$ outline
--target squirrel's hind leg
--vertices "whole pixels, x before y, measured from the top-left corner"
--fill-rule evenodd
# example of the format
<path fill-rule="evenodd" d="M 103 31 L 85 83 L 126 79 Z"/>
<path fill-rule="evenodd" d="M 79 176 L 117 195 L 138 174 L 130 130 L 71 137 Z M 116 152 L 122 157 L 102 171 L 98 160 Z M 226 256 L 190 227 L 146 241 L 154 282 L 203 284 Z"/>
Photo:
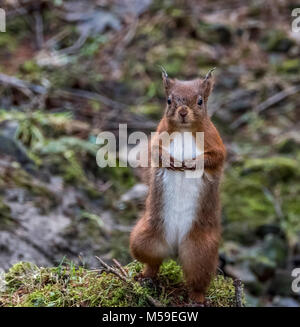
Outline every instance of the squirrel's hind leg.
<path fill-rule="evenodd" d="M 159 270 L 159 268 L 163 260 L 167 257 L 168 253 L 167 246 L 165 242 L 162 238 L 159 231 L 155 230 L 153 227 L 145 217 L 140 219 L 140 220 L 134 228 L 130 236 L 130 247 L 133 257 L 141 262 L 146 264 L 144 269 L 142 273 L 142 277 L 155 278 Z"/>
<path fill-rule="evenodd" d="M 186 281 L 190 290 L 190 294 L 189 296 L 192 301 L 199 303 L 204 303 L 206 291 L 212 278 L 216 272 L 218 261 L 218 253 L 219 235 L 218 231 L 209 231 L 205 232 L 194 229 L 186 239 L 181 244 L 179 248 L 179 258 L 181 262 Z"/>

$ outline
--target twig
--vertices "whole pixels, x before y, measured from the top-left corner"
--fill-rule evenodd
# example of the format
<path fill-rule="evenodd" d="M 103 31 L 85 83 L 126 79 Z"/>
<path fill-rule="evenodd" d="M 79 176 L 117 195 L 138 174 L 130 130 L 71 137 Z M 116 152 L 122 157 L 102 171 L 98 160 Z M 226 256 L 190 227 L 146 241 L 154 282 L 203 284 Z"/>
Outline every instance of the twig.
<path fill-rule="evenodd" d="M 121 109 L 127 109 L 128 107 L 127 105 L 110 99 L 107 97 L 98 93 L 77 89 L 66 89 L 62 90 L 54 90 L 54 94 L 57 94 L 63 96 L 75 97 L 98 101 L 110 107 Z M 39 94 L 47 94 L 48 89 L 44 86 L 33 84 L 29 82 L 19 79 L 15 77 L 0 73 L 0 84 L 7 85 L 17 88 L 24 92 L 28 96 L 32 96 L 32 92 Z"/>
<path fill-rule="evenodd" d="M 76 97 L 85 99 L 98 101 L 102 103 L 107 106 L 119 109 L 126 109 L 129 107 L 128 106 L 122 103 L 117 102 L 106 97 L 98 93 L 83 90 L 77 89 L 66 89 L 62 90 L 58 90 L 55 92 L 61 95 Z"/>
<path fill-rule="evenodd" d="M 293 86 L 275 94 L 256 106 L 253 110 L 255 112 L 259 114 L 260 113 L 264 111 L 288 97 L 297 93 L 300 92 L 300 85 L 295 85 L 297 86 Z M 247 117 L 247 113 L 234 120 L 230 127 L 234 129 L 239 127 L 246 121 Z"/>
<path fill-rule="evenodd" d="M 15 77 L 0 73 L 0 84 L 7 85 L 20 89 L 22 92 L 28 96 L 32 96 L 32 92 L 39 94 L 46 94 L 47 92 L 47 88 L 43 86 L 39 85 L 36 85 L 22 80 Z"/>
<path fill-rule="evenodd" d="M 82 33 L 79 37 L 75 42 L 75 43 L 70 46 L 59 51 L 57 52 L 61 55 L 63 54 L 67 55 L 72 54 L 79 50 L 85 43 L 89 35 L 88 33 Z"/>
<path fill-rule="evenodd" d="M 19 7 L 15 8 L 11 10 L 7 11 L 6 15 L 8 19 L 9 17 L 10 19 L 15 17 L 18 16 L 22 15 L 22 16 L 27 14 L 28 13 L 28 9 L 23 7 Z"/>
<path fill-rule="evenodd" d="M 101 264 L 106 272 L 111 273 L 115 275 L 125 282 L 131 286 L 136 282 L 132 280 L 128 277 L 127 276 L 126 278 L 127 274 L 125 276 L 116 269 L 110 266 L 106 263 L 99 257 L 96 256 L 96 258 Z M 156 307 L 164 307 L 164 305 L 157 300 L 150 296 L 151 295 L 146 295 L 147 301 L 152 305 Z M 115 261 L 114 262 L 117 264 Z"/>
<path fill-rule="evenodd" d="M 44 34 L 43 19 L 39 9 L 34 11 L 35 29 L 36 45 L 38 50 L 42 49 L 44 44 Z"/>
<path fill-rule="evenodd" d="M 236 303 L 236 307 L 241 307 L 243 306 L 242 301 L 242 284 L 241 280 L 237 279 L 235 279 L 233 283 L 234 283 L 235 291 L 235 297 Z"/>
<path fill-rule="evenodd" d="M 120 263 L 116 259 L 112 259 L 113 261 L 122 273 L 126 278 L 128 277 L 127 273 Z"/>
<path fill-rule="evenodd" d="M 115 275 L 125 282 L 128 283 L 130 283 L 130 281 L 127 277 L 123 276 L 124 275 L 119 272 L 119 271 L 105 263 L 101 258 L 96 256 L 96 259 L 99 261 L 106 271 L 106 272 L 111 273 Z"/>
<path fill-rule="evenodd" d="M 98 93 L 88 91 L 79 89 L 55 89 L 50 93 L 56 96 L 63 96 L 71 98 L 75 97 L 84 99 L 97 101 L 107 106 L 117 110 L 123 110 L 128 111 L 129 105 L 115 101 L 105 96 Z M 0 84 L 7 85 L 18 89 L 24 93 L 27 97 L 34 100 L 33 93 L 43 96 L 39 100 L 45 101 L 44 96 L 46 96 L 49 90 L 48 88 L 41 85 L 32 84 L 32 83 L 19 79 L 15 77 L 0 73 Z M 128 128 L 135 129 L 155 129 L 155 123 L 151 121 L 144 122 L 144 120 L 135 122 L 134 123 L 131 119 L 128 123 Z M 112 130 L 119 128 L 119 123 L 115 123 L 115 113 L 113 117 L 114 121 L 106 123 L 108 128 Z"/>
<path fill-rule="evenodd" d="M 143 129 L 146 130 L 154 130 L 156 126 L 156 124 L 155 123 L 151 121 L 137 122 L 131 122 L 125 121 L 121 123 L 126 123 L 128 129 L 139 130 Z M 108 121 L 109 122 L 105 122 L 103 128 L 104 128 L 111 131 L 114 130 L 118 130 L 120 122 L 116 122 Z"/>
<path fill-rule="evenodd" d="M 116 55 L 115 56 L 117 61 L 119 61 L 123 54 L 125 49 L 131 42 L 133 40 L 136 33 L 137 28 L 138 24 L 139 21 L 137 17 L 134 17 L 132 22 L 127 32 L 123 38 L 118 44 L 115 51 Z"/>
<path fill-rule="evenodd" d="M 293 86 L 282 91 L 268 98 L 268 99 L 261 103 L 257 106 L 254 109 L 255 112 L 259 113 L 267 109 L 277 103 L 281 101 L 289 96 L 293 95 L 299 92 L 300 92 L 300 85 L 296 85 L 298 86 Z"/>
<path fill-rule="evenodd" d="M 155 307 L 164 307 L 164 305 L 160 302 L 149 295 L 146 295 L 148 302 Z"/>
<path fill-rule="evenodd" d="M 44 47 L 50 49 L 51 49 L 55 48 L 56 44 L 63 39 L 70 33 L 68 28 L 65 28 L 49 39 L 45 41 L 45 43 Z"/>

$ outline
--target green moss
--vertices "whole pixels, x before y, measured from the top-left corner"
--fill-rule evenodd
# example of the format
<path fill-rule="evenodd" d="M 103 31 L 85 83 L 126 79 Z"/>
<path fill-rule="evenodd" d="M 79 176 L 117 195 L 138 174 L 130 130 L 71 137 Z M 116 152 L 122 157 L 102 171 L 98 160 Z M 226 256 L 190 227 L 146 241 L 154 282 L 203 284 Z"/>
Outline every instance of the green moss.
<path fill-rule="evenodd" d="M 39 182 L 33 179 L 32 176 L 27 173 L 27 172 L 20 168 L 13 168 L 11 169 L 11 173 L 9 176 L 10 182 L 17 186 L 19 186 L 25 189 L 26 189 L 34 195 L 41 196 L 42 196 L 49 199 L 53 199 L 56 197 L 55 196 L 46 186 Z"/>
<path fill-rule="evenodd" d="M 227 239 L 237 239 L 246 242 L 254 235 L 250 232 L 255 230 L 260 225 L 270 223 L 275 216 L 274 207 L 266 197 L 263 192 L 262 185 L 254 180 L 250 177 L 241 177 L 240 169 L 233 169 L 226 174 L 222 188 L 222 202 L 225 219 L 224 224 L 224 234 Z"/>
<path fill-rule="evenodd" d="M 169 283 L 170 285 L 174 285 L 179 284 L 183 282 L 183 274 L 182 270 L 178 264 L 173 260 L 168 260 L 170 261 L 165 262 L 161 268 L 160 271 L 160 278 L 161 278 L 166 282 L 164 283 Z"/>
<path fill-rule="evenodd" d="M 123 268 L 127 271 L 130 283 L 125 282 L 116 276 L 110 273 L 95 271 L 90 271 L 80 267 L 76 267 L 71 263 L 53 268 L 41 268 L 29 263 L 21 262 L 13 266 L 5 275 L 6 285 L 6 290 L 0 293 L 0 305 L 5 306 L 48 306 L 46 307 L 57 306 L 62 307 L 71 306 L 149 306 L 148 297 L 150 296 L 166 305 L 187 304 L 187 292 L 184 286 L 181 268 L 173 261 L 167 261 L 161 268 L 158 279 L 160 283 L 155 286 L 145 283 L 141 284 L 133 279 L 142 269 L 143 265 L 138 262 L 132 262 Z M 235 306 L 234 286 L 231 279 L 221 276 L 217 276 L 212 282 L 207 294 L 207 298 L 213 306 Z"/>
<path fill-rule="evenodd" d="M 148 103 L 150 104 L 139 105 L 131 108 L 130 111 L 134 113 L 145 115 L 151 118 L 155 119 L 159 119 L 159 117 L 161 117 L 163 110 L 163 106 L 162 108 L 161 104 L 153 103 Z M 147 93 L 150 98 L 155 94 L 156 94 L 156 90 L 154 85 L 155 84 L 151 83 Z"/>
<path fill-rule="evenodd" d="M 130 167 L 106 167 L 101 169 L 101 171 L 106 177 L 107 178 L 112 181 L 114 186 L 112 192 L 118 191 L 122 193 L 130 188 L 136 183 L 136 179 Z M 116 197 L 112 197 L 113 200 Z M 107 192 L 110 193 L 110 190 Z"/>
<path fill-rule="evenodd" d="M 168 73 L 174 75 L 180 72 L 182 73 L 182 69 L 183 64 L 187 58 L 189 47 L 190 49 L 188 42 L 184 48 L 183 48 L 179 42 L 172 41 L 169 45 L 161 44 L 154 47 L 147 53 L 147 57 L 148 65 L 154 66 L 153 65 L 159 62 L 164 66 Z"/>
<path fill-rule="evenodd" d="M 87 48 L 83 48 L 84 52 L 82 53 L 84 54 L 77 57 L 73 57 L 68 59 L 68 63 L 64 66 L 68 69 L 59 70 L 61 69 L 56 69 L 47 73 L 47 77 L 51 85 L 55 86 L 55 89 L 57 89 L 69 87 L 73 87 L 79 84 L 84 88 L 90 88 L 95 86 L 104 79 L 103 77 L 93 65 L 93 63 L 85 57 L 86 55 L 90 56 L 92 52 L 96 51 L 94 45 L 88 45 L 87 43 Z M 88 76 L 85 72 L 89 71 Z"/>
<path fill-rule="evenodd" d="M 281 62 L 279 66 L 276 67 L 279 73 L 299 73 L 300 71 L 300 59 L 287 59 L 282 62 Z"/>
<path fill-rule="evenodd" d="M 219 275 L 218 277 L 213 280 L 209 288 L 207 298 L 213 305 L 213 306 L 220 307 L 230 307 L 235 306 L 235 287 L 234 287 L 232 279 Z"/>
<path fill-rule="evenodd" d="M 297 160 L 288 157 L 280 156 L 274 156 L 274 157 L 254 159 L 248 159 L 245 163 L 242 171 L 242 175 L 251 175 L 255 178 L 254 174 L 259 174 L 260 178 L 266 183 L 267 182 L 277 183 L 278 182 L 285 182 L 293 180 L 295 178 L 300 178 L 300 168 Z"/>
<path fill-rule="evenodd" d="M 278 30 L 270 30 L 267 34 L 263 36 L 261 44 L 264 50 L 269 51 L 281 52 L 285 52 L 295 43 L 290 39 L 289 39 L 285 33 L 285 32 Z"/>
<path fill-rule="evenodd" d="M 96 145 L 86 141 L 73 137 L 62 137 L 56 140 L 47 140 L 42 147 L 36 147 L 35 152 L 41 155 L 44 159 L 45 163 L 55 167 L 55 173 L 62 175 L 66 183 L 77 184 L 83 183 L 83 185 L 88 185 L 88 181 L 84 171 L 81 158 L 90 155 L 92 158 L 96 152 Z"/>
<path fill-rule="evenodd" d="M 5 276 L 5 280 L 9 291 L 15 291 L 20 288 L 23 284 L 32 286 L 33 287 L 37 279 L 37 277 L 40 272 L 39 268 L 35 265 L 31 263 L 27 262 L 20 262 L 11 267 L 10 269 L 6 275 Z"/>
<path fill-rule="evenodd" d="M 10 52 L 14 51 L 17 45 L 17 43 L 16 38 L 11 35 L 8 33 L 0 33 L 0 46 L 2 50 L 2 51 L 6 51 L 5 50 Z"/>
<path fill-rule="evenodd" d="M 100 35 L 100 36 L 88 38 L 84 45 L 80 51 L 80 55 L 84 56 L 85 57 L 92 57 L 98 52 L 101 45 L 107 42 L 107 36 L 105 35 Z"/>
<path fill-rule="evenodd" d="M 24 77 L 26 80 L 39 83 L 42 78 L 44 73 L 42 68 L 33 60 L 31 59 L 32 60 L 28 60 L 23 63 L 20 68 L 20 71 Z"/>
<path fill-rule="evenodd" d="M 10 207 L 4 203 L 1 197 L 0 198 L 0 226 L 1 228 L 5 228 L 13 226 L 14 224 L 13 220 L 12 220 Z"/>
<path fill-rule="evenodd" d="M 279 153 L 284 154 L 289 154 L 296 153 L 299 148 L 299 142 L 297 142 L 297 140 L 291 137 L 287 137 L 289 138 L 284 139 L 276 145 L 276 149 L 277 149 Z"/>
<path fill-rule="evenodd" d="M 19 125 L 16 134 L 16 138 L 22 142 L 26 146 L 31 149 L 36 148 L 43 147 L 47 135 L 47 138 L 57 137 L 62 134 L 66 134 L 66 132 L 71 126 L 74 122 L 71 118 L 70 114 L 66 112 L 60 113 L 46 113 L 42 111 L 22 112 L 23 111 L 12 110 L 8 111 L 4 110 L 0 110 L 0 122 L 8 120 L 17 121 Z"/>
<path fill-rule="evenodd" d="M 200 22 L 197 27 L 197 34 L 199 38 L 207 43 L 212 44 L 220 43 L 222 44 L 226 44 L 228 45 L 231 41 L 231 27 L 223 24 L 212 24 L 204 22 Z"/>
<path fill-rule="evenodd" d="M 297 160 L 288 157 L 280 156 L 247 160 L 239 166 L 233 167 L 227 171 L 222 186 L 222 201 L 224 216 L 224 228 L 225 238 L 236 239 L 242 242 L 250 242 L 255 236 L 254 231 L 262 225 L 276 223 L 287 233 L 290 241 L 294 242 L 300 230 L 299 216 L 300 208 L 297 198 L 300 194 L 300 189 L 299 185 L 300 177 L 300 169 Z"/>

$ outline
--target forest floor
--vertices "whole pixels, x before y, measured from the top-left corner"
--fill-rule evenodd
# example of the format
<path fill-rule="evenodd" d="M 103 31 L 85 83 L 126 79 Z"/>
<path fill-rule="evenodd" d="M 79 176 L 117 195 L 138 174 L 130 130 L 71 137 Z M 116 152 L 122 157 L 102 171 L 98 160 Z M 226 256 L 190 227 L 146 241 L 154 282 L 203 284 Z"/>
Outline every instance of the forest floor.
<path fill-rule="evenodd" d="M 96 162 L 96 137 L 101 130 L 117 133 L 119 123 L 128 123 L 128 131 L 152 132 L 163 113 L 165 102 L 159 65 L 163 65 L 171 77 L 187 79 L 203 76 L 215 66 L 215 88 L 208 105 L 209 112 L 225 143 L 228 155 L 221 188 L 223 239 L 220 251 L 220 271 L 226 276 L 243 280 L 247 305 L 284 306 L 299 306 L 300 296 L 291 291 L 291 270 L 300 265 L 300 151 L 299 147 L 300 91 L 300 34 L 291 31 L 291 9 L 297 5 L 292 1 L 203 1 L 134 0 L 118 1 L 29 1 L 3 1 L 7 14 L 7 32 L 0 35 L 0 268 L 7 271 L 19 261 L 26 261 L 43 268 L 47 275 L 66 257 L 77 267 L 75 281 L 87 270 L 99 269 L 96 255 L 109 262 L 116 257 L 124 266 L 131 261 L 128 249 L 128 237 L 131 228 L 142 211 L 147 188 L 141 181 L 139 169 L 123 168 L 100 169 Z M 29 303 L 58 304 L 58 299 L 31 300 L 27 292 L 19 304 Z M 11 297 L 0 304 L 16 304 Z M 20 290 L 13 285 L 12 294 Z M 47 283 L 40 287 L 52 289 Z M 70 305 L 81 305 L 81 300 Z M 94 303 L 101 304 L 100 297 Z"/>

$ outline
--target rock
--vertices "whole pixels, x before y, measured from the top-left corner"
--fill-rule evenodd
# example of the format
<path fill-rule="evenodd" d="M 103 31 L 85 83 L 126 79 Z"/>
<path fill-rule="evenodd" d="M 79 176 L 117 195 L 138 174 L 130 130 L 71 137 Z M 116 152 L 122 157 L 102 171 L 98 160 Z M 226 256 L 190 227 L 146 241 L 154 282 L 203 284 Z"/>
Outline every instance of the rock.
<path fill-rule="evenodd" d="M 257 307 L 259 306 L 259 302 L 260 302 L 258 297 L 252 295 L 248 293 L 246 289 L 245 291 L 245 295 L 247 306 L 248 307 Z"/>
<path fill-rule="evenodd" d="M 39 265 L 51 265 L 52 261 L 47 258 L 32 244 L 25 239 L 21 238 L 13 233 L 6 231 L 0 231 L 0 245 L 1 253 L 0 264 L 3 269 L 8 269 L 12 265 L 21 260 L 31 260 Z"/>
<path fill-rule="evenodd" d="M 281 297 L 276 296 L 273 300 L 273 306 L 278 307 L 300 307 L 300 303 L 294 299 L 289 297 Z"/>
<path fill-rule="evenodd" d="M 20 124 L 16 121 L 4 121 L 0 123 L 1 132 L 0 133 L 0 153 L 8 155 L 21 164 L 22 168 L 31 172 L 34 168 L 34 163 L 27 154 L 26 150 L 22 144 L 15 138 L 16 132 Z"/>
<path fill-rule="evenodd" d="M 0 293 L 3 292 L 5 292 L 6 288 L 5 273 L 5 272 L 1 267 L 0 269 Z"/>
<path fill-rule="evenodd" d="M 262 293 L 263 289 L 261 283 L 257 280 L 256 276 L 252 273 L 248 266 L 247 262 L 242 262 L 244 263 L 233 265 L 226 265 L 224 269 L 225 273 L 231 277 L 236 279 L 240 279 L 245 285 L 250 292 L 255 295 L 258 295 Z"/>
<path fill-rule="evenodd" d="M 32 164 L 33 163 L 31 159 L 28 156 L 25 149 L 20 143 L 15 140 L 8 137 L 2 134 L 0 134 L 0 153 L 2 153 L 8 155 L 12 157 L 21 164 L 25 165 L 30 163 Z"/>
<path fill-rule="evenodd" d="M 285 266 L 287 257 L 287 253 L 288 251 L 286 242 L 277 235 L 271 234 L 266 234 L 265 238 L 261 247 L 257 249 L 255 255 L 251 261 L 250 265 L 251 271 L 258 277 L 259 281 L 264 282 L 268 280 L 274 276 L 276 268 Z"/>
<path fill-rule="evenodd" d="M 220 253 L 227 264 L 232 264 L 236 262 L 240 257 L 243 250 L 243 248 L 241 245 L 236 242 L 230 241 L 224 241 L 220 250 Z"/>
<path fill-rule="evenodd" d="M 271 261 L 278 267 L 279 266 L 284 266 L 286 263 L 287 258 L 288 254 L 288 247 L 286 242 L 282 239 L 275 235 L 270 234 L 265 237 L 262 249 L 261 250 L 261 254 L 268 258 Z"/>
<path fill-rule="evenodd" d="M 144 200 L 147 194 L 148 190 L 148 186 L 144 184 L 139 183 L 139 184 L 134 185 L 131 189 L 124 194 L 122 196 L 120 200 L 124 203 L 135 202 L 140 202 Z"/>
<path fill-rule="evenodd" d="M 277 270 L 275 275 L 270 284 L 268 288 L 268 293 L 271 295 L 289 296 L 294 295 L 291 288 L 292 283 L 293 279 L 291 276 L 291 272 L 287 270 L 283 270 L 279 269 L 281 270 Z"/>
<path fill-rule="evenodd" d="M 257 230 L 256 231 L 256 235 L 261 238 L 264 238 L 266 235 L 271 234 L 277 235 L 281 237 L 283 237 L 284 234 L 280 227 L 274 224 L 267 224 L 259 226 Z"/>
<path fill-rule="evenodd" d="M 256 261 L 251 263 L 250 265 L 252 272 L 256 275 L 259 280 L 259 281 L 264 282 L 268 280 L 274 276 L 275 270 L 276 267 L 273 264 L 273 263 L 267 260 L 256 260 Z"/>
<path fill-rule="evenodd" d="M 300 255 L 298 254 L 299 255 L 294 255 L 292 258 L 292 260 L 293 266 L 298 267 L 300 266 Z M 299 251 L 300 250 L 296 248 L 295 251 Z"/>

